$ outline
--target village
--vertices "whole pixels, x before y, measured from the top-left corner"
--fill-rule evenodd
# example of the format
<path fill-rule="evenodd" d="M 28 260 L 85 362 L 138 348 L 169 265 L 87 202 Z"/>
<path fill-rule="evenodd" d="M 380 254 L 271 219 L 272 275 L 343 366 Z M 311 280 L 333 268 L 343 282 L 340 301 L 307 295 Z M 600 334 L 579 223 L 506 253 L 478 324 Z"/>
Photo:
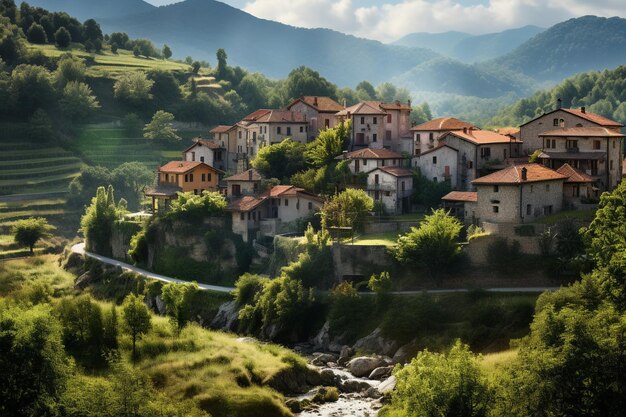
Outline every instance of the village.
<path fill-rule="evenodd" d="M 193 144 L 182 152 L 182 158 L 159 167 L 156 184 L 145 190 L 153 212 L 166 209 L 179 192 L 219 191 L 227 198 L 232 219 L 232 231 L 248 242 L 294 231 L 293 225 L 319 211 L 324 202 L 324 198 L 302 188 L 288 184 L 263 186 L 265 178 L 249 164 L 263 147 L 289 140 L 307 144 L 314 140 L 321 131 L 348 122 L 350 127 L 348 149 L 335 158 L 347 161 L 354 180 L 351 186 L 362 189 L 390 215 L 401 215 L 413 212 L 414 172 L 433 182 L 448 182 L 451 191 L 441 199 L 441 205 L 468 225 L 474 225 L 494 234 L 567 210 L 594 210 L 602 192 L 613 190 L 622 179 L 624 154 L 622 124 L 579 108 L 563 108 L 559 99 L 554 109 L 518 127 L 489 131 L 452 117 L 440 117 L 415 126 L 410 123 L 411 103 L 366 101 L 347 108 L 328 97 L 304 96 L 295 100 L 282 110 L 259 109 L 232 126 L 219 125 L 210 131 L 211 138 L 195 138 Z"/>

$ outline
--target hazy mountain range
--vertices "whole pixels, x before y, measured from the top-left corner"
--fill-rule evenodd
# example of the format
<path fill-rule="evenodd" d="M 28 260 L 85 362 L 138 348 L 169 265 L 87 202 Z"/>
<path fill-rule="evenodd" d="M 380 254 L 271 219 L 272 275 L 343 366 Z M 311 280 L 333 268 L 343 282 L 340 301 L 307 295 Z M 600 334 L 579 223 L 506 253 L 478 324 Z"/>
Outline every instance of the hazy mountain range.
<path fill-rule="evenodd" d="M 169 6 L 155 7 L 141 0 L 115 0 L 106 2 L 93 0 L 34 0 L 28 3 L 54 10 L 63 10 L 82 19 L 97 17 L 106 32 L 125 31 L 131 36 L 149 38 L 158 45 L 166 43 L 172 47 L 175 57 L 182 58 L 188 55 L 214 63 L 217 48 L 226 48 L 230 63 L 277 78 L 284 78 L 292 69 L 301 65 L 309 66 L 340 86 L 354 86 L 363 79 L 375 84 L 390 80 L 413 91 L 441 92 L 490 98 L 508 94 L 527 95 L 539 86 L 553 84 L 570 75 L 586 70 L 613 68 L 626 62 L 626 19 L 589 16 L 569 20 L 547 29 L 531 26 L 478 36 L 460 32 L 436 34 L 413 33 L 391 44 L 360 38 L 327 29 L 305 29 L 257 18 L 243 11 L 214 0 L 189 0 Z"/>

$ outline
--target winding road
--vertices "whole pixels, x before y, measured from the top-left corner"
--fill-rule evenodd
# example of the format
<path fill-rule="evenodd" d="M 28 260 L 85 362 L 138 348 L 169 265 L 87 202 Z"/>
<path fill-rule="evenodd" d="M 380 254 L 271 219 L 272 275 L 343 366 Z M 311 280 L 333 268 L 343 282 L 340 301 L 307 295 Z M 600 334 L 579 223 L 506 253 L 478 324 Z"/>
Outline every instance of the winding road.
<path fill-rule="evenodd" d="M 72 252 L 94 259 L 106 264 L 119 267 L 126 271 L 133 272 L 148 278 L 170 283 L 178 283 L 183 284 L 191 282 L 154 273 L 124 262 L 86 251 L 84 242 L 73 245 L 71 249 Z M 556 291 L 560 287 L 506 287 L 504 288 L 490 288 L 484 289 L 484 291 L 498 293 L 539 293 L 547 291 Z M 469 292 L 469 289 L 439 289 L 435 290 L 396 291 L 390 294 L 399 295 L 413 295 L 425 293 L 434 294 L 456 293 Z M 228 287 L 197 283 L 198 287 L 203 290 L 225 293 L 233 291 L 235 287 Z M 375 294 L 371 292 L 364 292 L 360 294 Z"/>

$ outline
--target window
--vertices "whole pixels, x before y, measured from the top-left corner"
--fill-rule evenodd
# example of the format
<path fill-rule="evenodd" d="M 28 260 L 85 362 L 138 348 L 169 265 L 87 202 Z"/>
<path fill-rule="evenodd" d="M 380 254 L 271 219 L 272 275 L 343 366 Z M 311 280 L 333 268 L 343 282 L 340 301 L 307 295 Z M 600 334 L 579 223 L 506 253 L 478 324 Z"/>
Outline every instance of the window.
<path fill-rule="evenodd" d="M 209 173 L 207 175 L 207 181 L 210 182 L 212 181 L 212 175 L 213 174 Z"/>
<path fill-rule="evenodd" d="M 191 174 L 189 174 L 189 182 L 193 182 L 194 181 L 193 177 L 193 173 Z"/>
<path fill-rule="evenodd" d="M 421 134 L 417 133 L 415 136 L 415 140 L 417 141 L 421 141 Z"/>
<path fill-rule="evenodd" d="M 311 210 L 313 209 L 313 204 L 312 202 L 308 202 L 308 209 Z"/>
<path fill-rule="evenodd" d="M 430 141 L 434 141 L 434 133 L 430 132 L 429 135 L 429 139 Z"/>
<path fill-rule="evenodd" d="M 387 116 L 387 123 L 392 123 L 392 116 L 393 115 L 389 114 Z"/>
<path fill-rule="evenodd" d="M 169 182 L 169 174 L 165 174 L 165 182 Z"/>
<path fill-rule="evenodd" d="M 367 161 L 369 160 L 365 159 L 363 161 L 363 166 L 367 166 Z"/>
<path fill-rule="evenodd" d="M 361 121 L 360 122 L 361 124 L 365 124 L 365 117 L 361 117 Z"/>
<path fill-rule="evenodd" d="M 390 191 L 385 191 L 384 194 L 385 196 L 389 197 L 391 195 Z"/>
<path fill-rule="evenodd" d="M 245 220 L 245 215 L 246 214 L 242 213 L 240 215 L 240 220 Z"/>
<path fill-rule="evenodd" d="M 207 174 L 203 173 L 201 175 L 201 181 L 204 182 L 206 181 L 206 175 Z"/>
<path fill-rule="evenodd" d="M 240 131 L 238 131 L 238 138 L 241 139 L 242 139 L 242 132 Z"/>
<path fill-rule="evenodd" d="M 566 143 L 566 148 L 569 149 L 577 149 L 578 147 L 578 140 L 567 140 Z"/>
<path fill-rule="evenodd" d="M 373 117 L 373 124 L 375 124 L 376 126 L 377 122 L 377 117 Z"/>
<path fill-rule="evenodd" d="M 281 128 L 279 125 L 277 128 L 277 134 L 280 135 L 281 133 Z"/>
<path fill-rule="evenodd" d="M 484 148 L 481 148 L 481 157 L 485 158 L 489 158 L 491 154 L 491 149 L 488 147 Z"/>
<path fill-rule="evenodd" d="M 559 122 L 558 118 L 554 118 L 556 119 L 553 119 L 553 126 L 557 127 L 559 126 Z"/>
<path fill-rule="evenodd" d="M 432 158 L 432 163 L 433 165 L 437 164 L 437 158 L 438 157 L 434 156 Z"/>
<path fill-rule="evenodd" d="M 184 177 L 184 182 L 189 182 L 188 175 L 189 174 L 185 174 Z"/>
<path fill-rule="evenodd" d="M 381 166 L 383 166 L 384 167 L 386 163 L 387 162 L 383 159 L 382 161 L 381 159 Z"/>
<path fill-rule="evenodd" d="M 377 142 L 377 134 L 373 134 L 372 139 L 373 142 Z"/>
<path fill-rule="evenodd" d="M 286 133 L 287 135 L 291 135 L 291 127 L 287 127 L 286 129 Z"/>
<path fill-rule="evenodd" d="M 203 156 L 201 156 L 200 159 L 201 162 L 205 162 L 205 157 Z"/>
<path fill-rule="evenodd" d="M 494 185 L 493 187 L 493 191 L 494 193 L 498 193 L 499 191 L 499 187 L 498 185 Z"/>
<path fill-rule="evenodd" d="M 257 132 L 252 132 L 252 137 L 253 141 L 256 141 L 256 138 Z"/>
<path fill-rule="evenodd" d="M 594 150 L 598 150 L 601 149 L 601 144 L 600 140 L 594 140 L 593 144 L 593 148 Z"/>
<path fill-rule="evenodd" d="M 198 194 L 198 190 L 196 189 L 194 189 L 194 195 L 197 195 Z"/>
<path fill-rule="evenodd" d="M 492 206 L 492 209 L 493 213 L 497 213 L 495 214 L 499 213 L 499 206 Z"/>
<path fill-rule="evenodd" d="M 192 155 L 192 159 L 190 160 L 195 161 L 195 152 L 192 152 L 191 155 Z"/>
<path fill-rule="evenodd" d="M 256 221 L 256 212 L 255 210 L 252 214 L 253 220 Z"/>
<path fill-rule="evenodd" d="M 532 206 L 531 204 L 527 204 L 526 209 L 526 215 L 530 215 L 529 216 L 532 214 Z"/>
<path fill-rule="evenodd" d="M 386 133 L 386 140 L 389 141 L 391 140 L 392 133 L 391 130 L 387 130 Z"/>
<path fill-rule="evenodd" d="M 469 160 L 471 161 L 468 161 L 468 169 L 473 169 L 473 161 Z"/>
<path fill-rule="evenodd" d="M 284 205 L 287 206 L 289 205 L 289 200 L 287 199 L 284 200 Z"/>
<path fill-rule="evenodd" d="M 565 123 L 564 119 L 559 119 L 559 126 L 561 127 L 565 127 Z"/>
<path fill-rule="evenodd" d="M 327 119 L 324 120 L 324 124 L 325 128 L 329 128 L 330 126 L 330 119 L 325 118 Z"/>
<path fill-rule="evenodd" d="M 438 178 L 437 177 L 433 177 L 433 182 L 437 183 L 438 182 Z"/>
<path fill-rule="evenodd" d="M 544 211 L 544 215 L 551 215 L 552 213 L 552 208 L 554 208 L 550 205 L 551 206 L 544 206 L 543 211 Z"/>
<path fill-rule="evenodd" d="M 299 128 L 300 133 L 303 133 L 304 131 L 304 126 L 300 126 L 300 130 Z"/>
<path fill-rule="evenodd" d="M 377 186 L 379 183 L 379 175 L 377 174 L 375 174 L 374 181 L 374 182 Z"/>
<path fill-rule="evenodd" d="M 401 190 L 404 191 L 405 191 L 405 181 L 402 181 L 401 184 Z"/>

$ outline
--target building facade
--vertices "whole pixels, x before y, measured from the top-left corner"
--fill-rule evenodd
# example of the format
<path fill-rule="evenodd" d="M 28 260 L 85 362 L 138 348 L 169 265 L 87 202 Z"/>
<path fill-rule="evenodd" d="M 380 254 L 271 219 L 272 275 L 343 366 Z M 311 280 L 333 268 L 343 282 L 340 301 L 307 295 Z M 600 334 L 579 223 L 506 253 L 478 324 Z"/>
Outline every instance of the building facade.
<path fill-rule="evenodd" d="M 309 141 L 315 138 L 321 130 L 336 127 L 339 122 L 339 118 L 335 115 L 346 108 L 329 97 L 319 96 L 303 96 L 289 103 L 286 109 L 297 113 L 304 114 L 309 123 L 308 128 L 308 137 Z"/>

